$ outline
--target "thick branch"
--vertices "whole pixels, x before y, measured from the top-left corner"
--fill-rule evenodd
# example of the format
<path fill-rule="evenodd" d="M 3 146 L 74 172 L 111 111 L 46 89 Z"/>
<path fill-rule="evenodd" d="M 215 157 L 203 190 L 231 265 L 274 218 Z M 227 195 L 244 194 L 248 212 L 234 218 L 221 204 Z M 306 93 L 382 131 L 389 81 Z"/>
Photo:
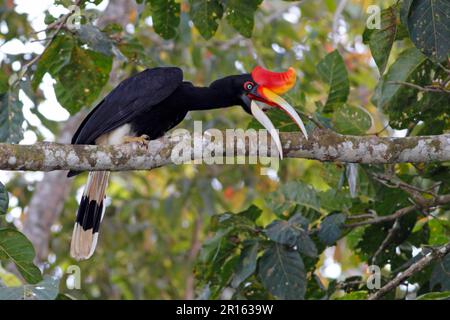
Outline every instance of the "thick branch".
<path fill-rule="evenodd" d="M 38 143 L 34 145 L 20 145 L 0 144 L 0 170 L 28 170 L 32 171 L 73 170 L 85 171 L 102 170 L 120 171 L 131 170 L 146 170 L 174 163 L 173 150 L 180 150 L 180 143 L 193 146 L 190 134 L 166 136 L 150 142 L 147 148 L 134 144 L 110 146 L 67 145 L 51 143 Z M 386 163 L 450 161 L 450 134 L 435 136 L 396 138 L 384 138 L 373 136 L 347 136 L 339 135 L 327 130 L 315 129 L 309 140 L 305 140 L 300 133 L 280 133 L 285 157 L 315 159 L 322 161 L 334 161 L 360 163 Z M 222 150 L 212 155 L 218 156 L 225 155 L 225 150 L 221 146 L 230 143 L 223 134 L 223 142 L 206 135 L 198 143 L 207 155 L 211 153 L 204 150 Z M 234 154 L 244 154 L 248 155 L 249 139 L 238 138 Z M 188 152 L 182 153 L 184 161 L 203 158 L 201 152 L 195 153 L 193 148 Z"/>

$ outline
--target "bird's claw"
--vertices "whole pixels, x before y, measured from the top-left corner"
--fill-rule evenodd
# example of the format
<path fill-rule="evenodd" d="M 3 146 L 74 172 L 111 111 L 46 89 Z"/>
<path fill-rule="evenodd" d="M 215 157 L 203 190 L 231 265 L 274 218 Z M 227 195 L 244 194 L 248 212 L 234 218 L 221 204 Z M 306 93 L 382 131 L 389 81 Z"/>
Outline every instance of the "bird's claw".
<path fill-rule="evenodd" d="M 123 140 L 125 144 L 128 143 L 137 143 L 141 146 L 148 148 L 148 144 L 150 140 L 150 138 L 149 136 L 144 134 L 138 137 L 132 136 L 125 136 Z"/>

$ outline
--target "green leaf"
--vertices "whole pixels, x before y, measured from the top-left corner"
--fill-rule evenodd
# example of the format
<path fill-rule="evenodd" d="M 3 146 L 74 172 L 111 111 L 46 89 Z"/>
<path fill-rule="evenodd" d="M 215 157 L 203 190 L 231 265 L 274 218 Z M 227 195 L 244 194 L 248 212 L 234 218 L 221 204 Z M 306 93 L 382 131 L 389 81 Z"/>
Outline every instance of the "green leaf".
<path fill-rule="evenodd" d="M 371 29 L 368 38 L 368 43 L 373 57 L 378 67 L 380 74 L 383 74 L 386 68 L 390 53 L 398 31 L 397 17 L 396 6 L 392 6 L 387 9 L 381 11 L 380 25 L 380 29 Z"/>
<path fill-rule="evenodd" d="M 58 101 L 72 114 L 76 113 L 83 107 L 90 106 L 97 98 L 105 84 L 107 83 L 112 64 L 112 58 L 91 50 L 85 50 L 78 47 L 74 47 L 71 56 L 70 63 L 59 70 L 55 87 L 55 91 Z"/>
<path fill-rule="evenodd" d="M 16 230 L 8 228 L 0 228 L 0 260 L 12 260 L 21 274 L 28 283 L 37 283 L 42 280 L 42 276 L 38 267 L 33 264 L 33 260 L 35 256 L 35 252 L 31 243 L 23 234 Z"/>
<path fill-rule="evenodd" d="M 449 300 L 450 298 L 450 291 L 446 291 L 442 292 L 430 292 L 422 295 L 416 298 L 416 300 Z"/>
<path fill-rule="evenodd" d="M 156 33 L 166 39 L 170 39 L 175 37 L 177 33 L 176 29 L 177 29 L 180 22 L 180 4 L 173 0 L 150 0 L 154 28 Z"/>
<path fill-rule="evenodd" d="M 226 229 L 221 229 L 215 233 L 213 237 L 206 240 L 203 244 L 200 254 L 199 258 L 201 262 L 210 262 L 210 260 L 214 260 L 221 247 L 227 242 L 226 237 L 230 234 L 231 228 Z"/>
<path fill-rule="evenodd" d="M 244 1 L 238 0 L 228 0 L 224 1 L 226 6 L 225 13 L 226 18 L 230 25 L 234 27 L 239 33 L 248 38 L 252 36 L 254 25 L 254 16 L 255 12 L 259 6 L 262 2 L 262 0 L 248 0 Z"/>
<path fill-rule="evenodd" d="M 335 300 L 366 300 L 368 297 L 368 291 L 353 291 L 353 292 L 345 294 L 344 296 L 336 298 Z"/>
<path fill-rule="evenodd" d="M 22 111 L 22 103 L 17 96 L 9 92 L 0 96 L 0 142 L 14 143 L 18 143 L 23 137 L 23 131 L 22 126 L 24 119 Z"/>
<path fill-rule="evenodd" d="M 299 235 L 299 237 L 297 243 L 297 250 L 301 253 L 305 255 L 313 258 L 317 256 L 318 255 L 318 251 L 316 246 L 314 242 L 311 238 L 306 231 L 302 230 Z"/>
<path fill-rule="evenodd" d="M 279 109 L 273 108 L 274 109 L 269 109 L 266 113 L 277 130 L 281 132 L 298 132 L 299 128 L 286 113 Z M 248 129 L 252 129 L 259 130 L 264 128 L 259 121 L 254 118 L 248 123 Z M 308 131 L 308 126 L 309 122 L 306 122 L 305 126 L 306 126 Z"/>
<path fill-rule="evenodd" d="M 6 1 L 2 1 L 0 7 L 0 13 L 2 24 L 6 25 L 7 29 L 7 33 L 2 33 L 1 37 L 7 42 L 8 41 L 15 38 L 19 38 L 25 35 L 29 35 L 34 31 L 29 22 L 27 14 L 20 14 L 15 11 L 13 6 L 12 6 Z"/>
<path fill-rule="evenodd" d="M 266 201 L 269 207 L 278 215 L 285 215 L 287 211 L 291 210 L 298 206 L 305 209 L 311 209 L 319 212 L 321 211 L 319 198 L 316 191 L 308 185 L 298 182 L 291 181 L 283 185 L 277 190 L 269 194 Z"/>
<path fill-rule="evenodd" d="M 330 87 L 330 89 L 327 100 L 323 110 L 325 112 L 330 112 L 345 103 L 349 94 L 349 88 L 350 88 L 347 70 L 344 61 L 338 51 L 336 50 L 327 55 L 324 59 L 321 60 L 317 66 L 317 70 L 323 81 L 327 83 Z"/>
<path fill-rule="evenodd" d="M 76 28 L 76 33 L 80 41 L 84 44 L 88 45 L 89 49 L 103 54 L 107 56 L 113 56 L 113 43 L 106 34 L 105 34 L 96 27 L 92 25 L 83 25 L 83 24 Z"/>
<path fill-rule="evenodd" d="M 117 47 L 120 51 L 130 62 L 134 63 L 139 64 L 146 67 L 153 65 L 154 63 L 152 59 L 140 42 L 135 38 L 130 38 L 132 39 L 122 41 L 121 43 L 117 44 Z"/>
<path fill-rule="evenodd" d="M 446 255 L 442 260 L 438 261 L 432 272 L 430 280 L 430 290 L 432 291 L 437 289 L 441 291 L 450 291 L 450 272 L 449 274 L 450 266 L 450 255 Z"/>
<path fill-rule="evenodd" d="M 246 231 L 254 229 L 256 219 L 262 214 L 262 210 L 252 204 L 249 208 L 241 212 L 237 213 L 226 212 L 221 214 L 215 215 L 212 217 L 210 226 L 213 231 L 224 229 L 232 230 L 233 229 L 241 231 Z"/>
<path fill-rule="evenodd" d="M 100 31 L 109 36 L 116 34 L 118 34 L 124 31 L 122 25 L 117 23 L 115 23 L 113 22 L 108 24 L 100 30 Z"/>
<path fill-rule="evenodd" d="M 56 297 L 55 300 L 77 300 L 74 297 L 68 294 L 63 294 L 59 293 Z"/>
<path fill-rule="evenodd" d="M 425 55 L 436 61 L 443 61 L 447 59 L 450 53 L 450 5 L 448 1 L 440 0 L 415 0 L 411 4 L 407 21 L 411 40 L 413 41 L 417 48 L 421 50 Z"/>
<path fill-rule="evenodd" d="M 191 17 L 194 24 L 202 36 L 206 39 L 210 39 L 215 33 L 218 27 L 218 22 L 216 21 L 221 19 L 223 15 L 223 7 L 219 0 L 190 0 L 191 7 L 190 12 Z"/>
<path fill-rule="evenodd" d="M 266 228 L 265 232 L 268 237 L 272 240 L 280 244 L 284 244 L 290 247 L 295 246 L 299 235 L 299 231 L 296 227 L 291 225 L 289 221 L 281 220 L 275 220 Z"/>
<path fill-rule="evenodd" d="M 9 198 L 8 193 L 4 185 L 0 182 L 0 215 L 6 214 L 8 208 L 9 202 Z"/>
<path fill-rule="evenodd" d="M 401 4 L 400 11 L 400 18 L 402 25 L 408 26 L 406 25 L 409 23 L 407 23 L 411 5 L 413 1 L 414 0 L 403 0 Z"/>
<path fill-rule="evenodd" d="M 271 294 L 281 299 L 304 299 L 307 283 L 305 270 L 303 262 L 298 252 L 287 248 L 285 246 L 273 243 L 270 247 L 266 249 L 263 255 L 259 261 L 259 270 L 258 274 L 261 279 L 264 286 Z"/>
<path fill-rule="evenodd" d="M 430 230 L 430 237 L 428 243 L 430 245 L 443 245 L 447 243 L 449 238 L 450 238 L 450 223 L 446 220 L 437 219 L 433 219 L 428 222 L 428 223 Z"/>
<path fill-rule="evenodd" d="M 342 228 L 346 220 L 346 215 L 339 213 L 337 214 L 333 214 L 328 216 L 321 222 L 320 229 L 318 233 L 319 238 L 325 245 L 329 246 L 334 245 L 336 241 L 342 237 Z"/>
<path fill-rule="evenodd" d="M 409 260 L 411 252 L 410 253 L 411 248 L 405 244 L 404 246 L 408 248 L 408 255 L 402 254 L 398 254 L 397 248 L 406 238 L 413 243 L 415 242 L 414 237 L 423 238 L 419 240 L 420 244 L 428 242 L 423 239 L 427 236 L 421 232 L 412 236 L 412 231 L 418 217 L 418 212 L 412 212 L 398 220 L 398 227 L 395 232 L 395 236 L 391 237 L 388 241 L 383 244 L 384 248 L 381 252 L 379 252 L 375 262 L 378 263 L 382 261 L 389 261 L 393 270 L 399 267 Z M 359 255 L 364 259 L 370 259 L 377 251 L 388 235 L 394 223 L 392 223 L 370 225 L 365 228 L 363 234 L 360 235 L 359 242 L 355 245 Z M 388 215 L 389 213 L 385 211 L 374 210 L 377 212 L 383 213 L 383 215 Z M 398 202 L 408 200 L 397 197 Z M 389 207 L 394 207 L 396 203 L 394 204 Z M 389 191 L 394 189 L 388 188 Z M 417 254 L 414 258 L 418 257 Z"/>
<path fill-rule="evenodd" d="M 0 96 L 1 96 L 7 92 L 9 87 L 8 80 L 9 82 L 9 78 L 5 72 L 1 69 L 0 70 Z"/>
<path fill-rule="evenodd" d="M 248 219 L 254 222 L 261 216 L 262 210 L 258 207 L 254 205 L 251 205 L 250 207 L 243 211 L 239 213 Z"/>
<path fill-rule="evenodd" d="M 229 285 L 233 278 L 234 272 L 236 269 L 240 256 L 233 254 L 236 253 L 234 250 L 229 250 L 221 259 L 218 264 L 213 264 L 212 270 L 221 270 L 217 275 L 219 280 L 218 285 L 223 287 Z"/>
<path fill-rule="evenodd" d="M 49 276 L 45 276 L 44 280 L 34 285 L 26 285 L 18 287 L 11 287 L 1 288 L 0 293 L 0 300 L 54 300 L 58 296 L 59 286 L 59 280 L 55 278 Z"/>
<path fill-rule="evenodd" d="M 70 63 L 71 55 L 75 44 L 73 38 L 69 36 L 65 35 L 61 35 L 56 37 L 42 55 L 37 64 L 36 70 L 34 73 L 32 80 L 32 87 L 35 91 L 41 82 L 44 75 L 48 72 L 55 78 L 63 67 Z"/>
<path fill-rule="evenodd" d="M 297 251 L 311 257 L 317 257 L 317 248 L 315 244 L 308 235 L 308 227 L 309 221 L 301 215 L 297 213 L 291 217 L 288 221 L 284 220 L 275 220 L 265 229 L 265 233 L 269 238 L 277 243 L 286 245 L 292 248 L 297 247 Z"/>
<path fill-rule="evenodd" d="M 273 221 L 270 225 L 265 228 L 265 234 L 272 240 L 278 243 L 293 247 L 299 242 L 300 237 L 304 238 L 309 238 L 305 229 L 305 222 L 307 229 L 308 224 L 305 218 L 303 218 L 300 214 L 296 214 L 288 220 L 277 220 Z"/>
<path fill-rule="evenodd" d="M 237 266 L 238 260 L 238 246 L 236 242 L 231 240 L 233 239 L 233 234 L 231 234 L 232 228 L 218 230 L 212 238 L 205 241 L 200 252 L 199 260 L 201 263 L 197 265 L 198 272 L 205 281 L 205 282 L 220 286 L 216 289 L 228 285 L 232 278 L 233 273 Z M 216 296 L 220 291 L 216 291 L 213 295 Z"/>
<path fill-rule="evenodd" d="M 410 98 L 412 94 L 417 92 L 412 88 L 394 82 L 411 82 L 420 85 L 421 76 L 427 73 L 426 66 L 427 58 L 415 48 L 411 48 L 402 52 L 383 78 L 381 85 L 380 95 L 378 103 L 378 107 L 385 109 L 396 106 L 400 103 L 404 103 L 406 99 Z"/>
<path fill-rule="evenodd" d="M 335 109 L 332 120 L 333 126 L 336 131 L 342 134 L 355 135 L 361 135 L 367 132 L 372 126 L 372 118 L 368 112 L 364 108 L 352 106 L 344 105 Z"/>
<path fill-rule="evenodd" d="M 416 129 L 420 130 L 420 135 L 433 134 L 441 134 L 449 124 L 447 121 L 450 103 L 450 95 L 442 92 L 424 92 L 407 84 L 410 83 L 422 87 L 431 85 L 434 79 L 443 79 L 447 76 L 444 70 L 433 68 L 433 63 L 424 56 L 417 48 L 413 47 L 403 52 L 385 75 L 379 84 L 373 100 L 389 117 L 391 127 L 398 129 L 403 129 L 408 127 L 412 123 L 424 122 Z"/>
<path fill-rule="evenodd" d="M 254 273 L 256 269 L 257 265 L 257 258 L 259 247 L 259 241 L 249 241 L 244 243 L 244 247 L 241 252 L 239 259 L 232 282 L 232 287 L 236 288 L 246 279 Z"/>
<path fill-rule="evenodd" d="M 321 191 L 323 192 L 318 193 L 320 200 L 321 208 L 329 212 L 336 211 L 344 211 L 352 206 L 352 201 L 348 192 L 331 188 L 326 191 Z"/>

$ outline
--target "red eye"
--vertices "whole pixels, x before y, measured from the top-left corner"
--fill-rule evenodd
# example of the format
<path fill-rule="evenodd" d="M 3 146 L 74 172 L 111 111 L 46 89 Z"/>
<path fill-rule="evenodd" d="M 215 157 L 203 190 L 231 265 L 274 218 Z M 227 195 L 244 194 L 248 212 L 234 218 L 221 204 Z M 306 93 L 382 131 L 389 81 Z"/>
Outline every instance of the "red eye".
<path fill-rule="evenodd" d="M 254 83 L 250 81 L 248 81 L 244 83 L 244 89 L 248 91 L 252 90 L 254 86 Z"/>

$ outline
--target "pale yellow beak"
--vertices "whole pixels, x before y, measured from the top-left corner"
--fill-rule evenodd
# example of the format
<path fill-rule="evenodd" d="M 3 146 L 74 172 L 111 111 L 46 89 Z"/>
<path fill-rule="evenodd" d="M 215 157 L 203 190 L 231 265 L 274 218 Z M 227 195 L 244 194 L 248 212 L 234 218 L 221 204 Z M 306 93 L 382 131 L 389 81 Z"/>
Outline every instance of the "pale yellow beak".
<path fill-rule="evenodd" d="M 260 88 L 261 92 L 265 99 L 272 102 L 277 107 L 285 112 L 296 124 L 300 129 L 304 135 L 306 139 L 308 139 L 308 135 L 305 127 L 303 122 L 293 107 L 285 100 L 272 91 L 266 88 Z M 251 106 L 251 111 L 253 115 L 270 134 L 278 150 L 281 159 L 283 159 L 283 152 L 281 143 L 280 138 L 278 132 L 271 121 L 265 113 L 263 112 L 261 107 L 252 99 Z"/>

